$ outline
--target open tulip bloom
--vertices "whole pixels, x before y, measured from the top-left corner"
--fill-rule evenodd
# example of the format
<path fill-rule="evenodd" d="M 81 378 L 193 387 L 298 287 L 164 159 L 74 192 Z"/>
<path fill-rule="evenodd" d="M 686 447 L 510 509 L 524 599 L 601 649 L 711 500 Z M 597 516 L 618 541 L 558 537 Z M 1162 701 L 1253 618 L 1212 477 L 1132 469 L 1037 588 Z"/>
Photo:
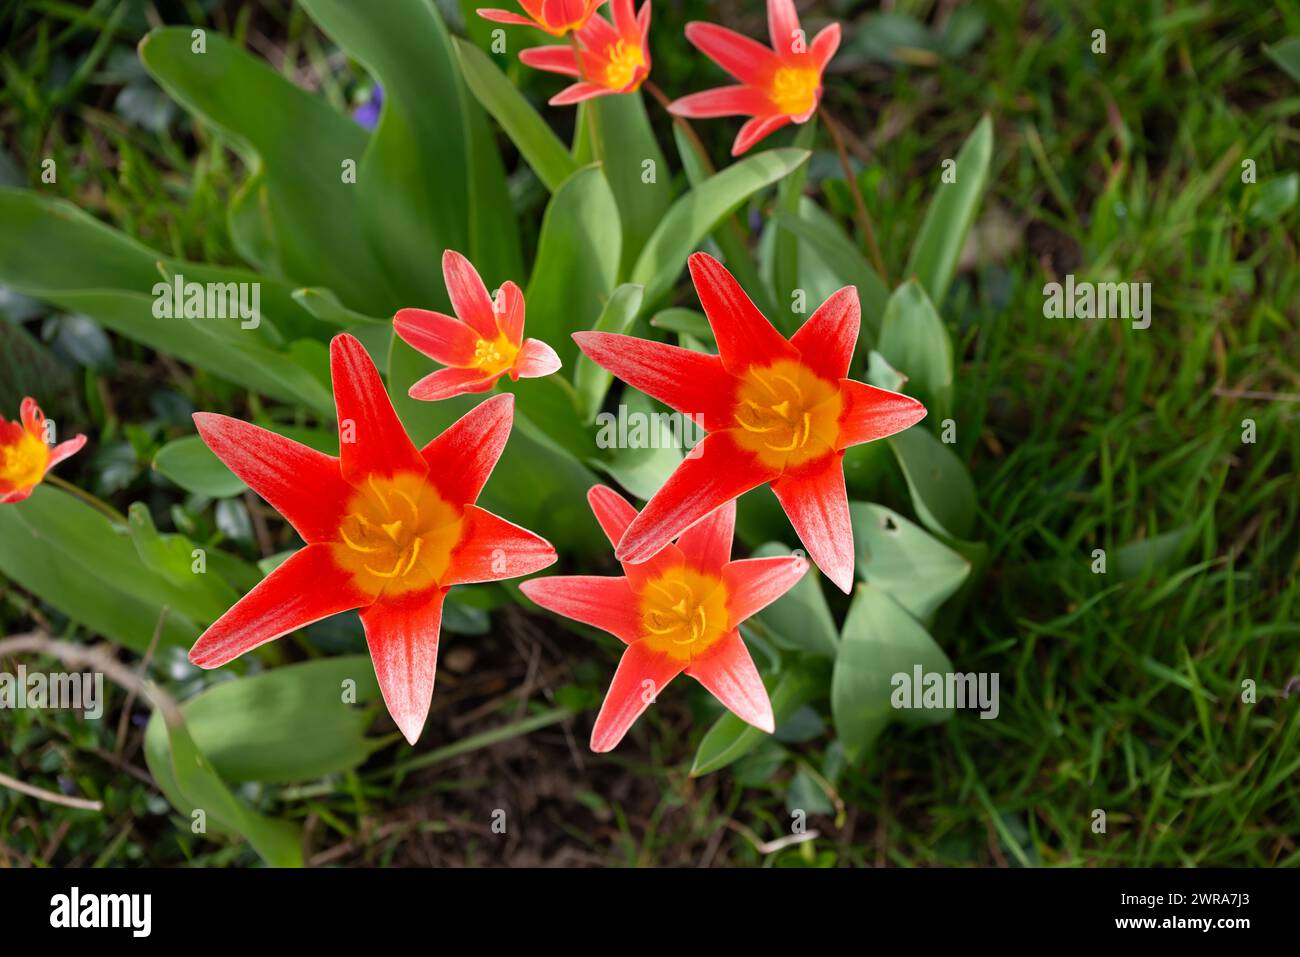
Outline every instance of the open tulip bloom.
<path fill-rule="evenodd" d="M 805 39 L 793 0 L 768 0 L 768 20 L 772 49 L 734 31 L 708 22 L 689 22 L 685 33 L 690 42 L 741 83 L 692 94 L 675 101 L 669 109 L 676 115 L 688 118 L 710 118 L 741 115 L 751 117 L 742 127 L 733 145 L 732 156 L 741 155 L 762 139 L 790 123 L 804 124 L 816 111 L 821 98 L 823 72 L 838 48 L 842 34 L 838 23 L 825 28 L 808 44 Z"/>
<path fill-rule="evenodd" d="M 25 396 L 20 407 L 20 421 L 7 421 L 0 415 L 0 504 L 14 504 L 28 498 L 50 469 L 83 448 L 87 437 L 80 434 L 51 448 L 46 441 L 46 425 L 44 415 L 33 398 Z"/>
<path fill-rule="evenodd" d="M 806 573 L 807 563 L 801 556 L 786 556 L 730 561 L 736 506 L 729 500 L 641 564 L 623 563 L 624 577 L 562 576 L 534 579 L 520 585 L 525 595 L 545 609 L 608 632 L 627 644 L 593 729 L 590 747 L 597 752 L 611 751 L 667 684 L 682 671 L 698 680 L 727 708 L 747 723 L 771 734 L 775 727 L 769 696 L 738 631 L 739 624 L 784 594 Z M 588 492 L 588 502 L 611 544 L 617 544 L 638 515 L 632 505 L 608 487 L 596 486 Z"/>
<path fill-rule="evenodd" d="M 562 36 L 582 29 L 606 0 L 518 0 L 518 4 L 527 16 L 507 10 L 480 7 L 477 12 L 480 17 L 494 22 L 537 27 L 554 36 Z"/>
<path fill-rule="evenodd" d="M 216 668 L 258 646 L 331 615 L 358 608 L 383 698 L 391 715 L 409 743 L 417 740 L 430 707 L 444 597 L 453 585 L 502 580 L 530 574 L 555 562 L 556 552 L 548 542 L 474 504 L 504 448 L 512 427 L 514 397 L 501 394 L 481 403 L 421 450 L 413 445 L 395 413 L 376 368 L 358 340 L 343 333 L 331 342 L 331 368 L 340 436 L 340 457 L 329 456 L 240 420 L 205 412 L 194 416 L 200 435 L 215 454 L 240 478 L 285 517 L 307 544 L 285 561 L 203 633 L 190 651 L 190 660 L 204 668 Z"/>
<path fill-rule="evenodd" d="M 842 464 L 844 449 L 900 432 L 924 418 L 926 410 L 918 400 L 846 378 L 860 326 L 860 308 L 856 288 L 844 287 L 825 301 L 788 341 L 757 309 L 730 273 L 713 257 L 698 252 L 688 260 L 694 284 L 719 348 L 716 356 L 619 334 L 578 332 L 573 337 L 587 356 L 620 379 L 701 423 L 707 433 L 628 526 L 617 545 L 617 558 L 628 564 L 648 561 L 669 542 L 721 505 L 760 485 L 769 483 L 815 564 L 846 594 L 851 590 L 854 566 L 852 530 Z"/>
<path fill-rule="evenodd" d="M 413 348 L 447 366 L 417 381 L 408 392 L 412 399 L 435 401 L 466 393 L 479 393 L 489 391 L 504 373 L 512 379 L 545 377 L 561 368 L 561 360 L 551 347 L 538 339 L 523 339 L 525 305 L 522 292 L 514 282 L 503 283 L 494 302 L 474 266 L 461 254 L 447 249 L 442 262 L 445 282 L 456 317 L 426 310 L 410 308 L 398 311 L 394 321 L 395 332 Z"/>
<path fill-rule="evenodd" d="M 579 80 L 550 99 L 550 105 L 567 105 L 604 95 L 628 93 L 638 90 L 650 71 L 650 55 L 648 39 L 650 23 L 650 2 L 646 0 L 637 14 L 633 14 L 633 0 L 612 0 L 613 24 L 596 14 L 577 34 L 578 53 L 571 46 L 550 46 L 525 49 L 520 54 L 520 61 L 534 68 L 575 78 Z"/>

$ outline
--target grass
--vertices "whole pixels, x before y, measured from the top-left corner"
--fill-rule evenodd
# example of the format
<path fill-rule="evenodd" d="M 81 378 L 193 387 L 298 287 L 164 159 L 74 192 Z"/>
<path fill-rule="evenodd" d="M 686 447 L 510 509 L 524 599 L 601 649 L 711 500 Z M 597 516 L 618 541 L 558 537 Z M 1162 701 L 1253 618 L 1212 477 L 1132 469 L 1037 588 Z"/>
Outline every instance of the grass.
<path fill-rule="evenodd" d="M 996 122 L 995 164 L 971 260 L 942 308 L 958 346 L 958 448 L 974 472 L 989 563 L 977 586 L 941 620 L 936 636 L 959 669 L 1000 673 L 1001 715 L 990 722 L 969 713 L 935 729 L 889 732 L 861 770 L 844 771 L 824 749 L 825 735 L 785 746 L 831 783 L 844 811 L 810 817 L 819 839 L 774 851 L 763 845 L 790 832 L 786 774 L 765 776 L 763 751 L 730 772 L 692 780 L 686 773 L 701 727 L 680 696 L 655 711 L 629 746 L 607 759 L 584 755 L 564 774 L 588 720 L 538 731 L 412 774 L 400 787 L 373 771 L 318 786 L 295 805 L 333 861 L 809 865 L 1293 865 L 1300 862 L 1293 823 L 1300 814 L 1300 717 L 1282 689 L 1300 669 L 1300 523 L 1298 207 L 1277 184 L 1300 156 L 1300 87 L 1266 59 L 1260 45 L 1300 31 L 1300 14 L 1281 5 L 1006 2 L 980 5 L 987 27 L 968 54 L 905 67 L 860 56 L 863 38 L 882 29 L 858 3 L 835 4 L 854 13 L 827 101 L 859 137 L 862 182 L 891 274 L 898 275 L 938 170 L 985 111 Z M 30 177 L 46 153 L 58 160 L 60 192 L 150 243 L 191 254 L 230 259 L 216 216 L 240 174 L 216 143 L 186 140 L 184 122 L 150 134 L 121 119 L 93 69 L 71 93 L 63 79 L 89 51 L 111 56 L 142 24 L 113 19 L 114 2 L 79 13 L 60 3 L 31 3 L 50 19 L 35 43 L 2 57 L 4 143 Z M 247 849 L 188 843 L 151 787 L 106 763 L 115 732 L 44 715 L 10 725 L 0 769 L 43 786 L 106 796 L 110 814 L 42 815 L 0 790 L 9 855 L 34 862 L 253 862 Z M 1044 318 L 1042 284 L 1071 272 L 1081 280 L 1151 282 L 1152 325 Z M 78 369 L 92 414 L 106 422 L 150 419 L 148 380 L 157 358 L 119 341 L 113 370 Z M 554 635 L 539 659 L 568 693 L 590 696 L 608 675 L 613 650 Z M 273 5 L 235 25 L 216 10 L 217 26 L 293 52 L 289 64 L 326 62 L 305 20 Z M 656 64 L 693 90 L 707 84 L 672 39 L 680 24 L 656 8 Z M 549 825 L 545 836 L 492 844 L 486 809 L 505 804 Z M 816 157 L 813 181 L 844 223 L 852 223 L 850 199 L 830 154 Z M 751 11 L 693 3 L 691 12 L 762 34 Z M 40 613 L 10 588 L 0 618 L 12 632 Z M 718 156 L 735 126 L 720 121 L 699 126 Z M 512 703 L 484 711 L 484 731 L 517 717 Z M 120 494 L 162 495 L 136 472 Z M 450 694 L 495 700 L 464 676 Z M 1106 551 L 1107 574 L 1093 574 L 1094 549 Z M 1091 52 L 1096 28 L 1106 30 L 1106 54 Z M 403 758 L 387 751 L 372 763 L 382 771 Z M 932 19 L 930 2 L 897 6 Z M 1245 160 L 1254 160 L 1257 183 L 1241 182 Z"/>

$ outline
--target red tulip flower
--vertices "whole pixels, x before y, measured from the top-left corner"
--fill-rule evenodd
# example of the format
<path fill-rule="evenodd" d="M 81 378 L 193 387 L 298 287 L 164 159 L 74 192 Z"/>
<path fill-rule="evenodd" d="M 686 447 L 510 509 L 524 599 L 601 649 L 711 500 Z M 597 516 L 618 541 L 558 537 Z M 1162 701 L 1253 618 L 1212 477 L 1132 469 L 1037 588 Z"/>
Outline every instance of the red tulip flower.
<path fill-rule="evenodd" d="M 52 467 L 79 451 L 86 443 L 86 436 L 80 434 L 51 448 L 47 442 L 45 417 L 33 398 L 25 396 L 20 407 L 20 421 L 7 421 L 0 415 L 0 504 L 11 504 L 26 500 Z"/>
<path fill-rule="evenodd" d="M 841 27 L 835 23 L 821 30 L 809 45 L 805 39 L 793 0 L 768 0 L 768 19 L 772 49 L 729 29 L 711 23 L 693 22 L 686 26 L 686 37 L 701 51 L 741 83 L 689 95 L 674 102 L 669 109 L 676 115 L 691 118 L 710 118 L 740 115 L 752 117 L 742 127 L 733 146 L 732 155 L 738 157 L 764 138 L 791 122 L 803 124 L 815 113 L 821 96 L 823 72 L 840 45 Z"/>
<path fill-rule="evenodd" d="M 494 302 L 474 266 L 461 254 L 447 249 L 443 256 L 443 275 L 456 317 L 420 309 L 401 309 L 395 316 L 394 331 L 413 348 L 447 366 L 416 382 L 408 392 L 412 399 L 434 401 L 466 393 L 479 393 L 489 391 L 504 373 L 512 379 L 544 377 L 560 369 L 562 361 L 550 346 L 539 340 L 522 338 L 526 310 L 521 290 L 514 282 L 503 283 Z"/>
<path fill-rule="evenodd" d="M 856 288 L 847 287 L 830 296 L 788 341 L 756 308 L 730 273 L 708 254 L 696 253 L 689 260 L 691 276 L 719 348 L 716 356 L 627 336 L 596 332 L 576 332 L 573 337 L 592 360 L 622 380 L 700 422 L 707 433 L 631 523 L 617 545 L 618 560 L 634 564 L 649 560 L 666 544 L 715 509 L 757 486 L 769 483 L 816 565 L 847 594 L 851 589 L 854 565 L 853 539 L 842 465 L 844 449 L 900 432 L 925 417 L 926 410 L 918 400 L 846 378 L 859 331 L 860 309 Z"/>
<path fill-rule="evenodd" d="M 727 708 L 747 723 L 771 734 L 775 727 L 769 696 L 738 631 L 738 625 L 789 590 L 807 572 L 806 560 L 793 556 L 730 561 L 735 515 L 734 501 L 723 504 L 641 564 L 624 564 L 624 577 L 564 576 L 534 579 L 520 585 L 526 595 L 545 609 L 614 634 L 627 645 L 593 729 L 590 747 L 597 752 L 611 751 L 670 680 L 683 671 L 698 680 Z M 611 489 L 597 485 L 588 492 L 588 501 L 611 544 L 617 544 L 637 517 L 636 509 Z"/>
<path fill-rule="evenodd" d="M 525 49 L 520 54 L 520 61 L 534 68 L 576 78 L 578 81 L 550 99 L 550 105 L 567 105 L 604 95 L 629 93 L 637 90 L 650 72 L 650 55 L 648 37 L 650 22 L 650 2 L 646 0 L 637 14 L 633 15 L 633 0 L 612 0 L 613 24 L 597 14 L 577 34 L 578 52 L 567 46 L 550 46 Z"/>
<path fill-rule="evenodd" d="M 410 744 L 416 743 L 431 702 L 443 602 L 452 585 L 507 579 L 530 574 L 555 562 L 556 552 L 547 541 L 474 505 L 505 445 L 513 423 L 513 396 L 500 395 L 481 403 L 420 451 L 411 442 L 394 411 L 375 366 L 358 340 L 344 333 L 331 342 L 331 367 L 340 435 L 340 457 L 332 457 L 240 420 L 204 412 L 194 416 L 201 437 L 223 462 L 288 520 L 306 543 L 198 637 L 189 658 L 203 668 L 216 668 L 263 644 L 328 616 L 358 608 L 379 684 L 390 714 Z"/>
<path fill-rule="evenodd" d="M 477 12 L 481 18 L 500 23 L 537 27 L 554 36 L 562 36 L 582 29 L 606 0 L 519 0 L 519 5 L 527 16 L 505 10 L 480 7 Z"/>

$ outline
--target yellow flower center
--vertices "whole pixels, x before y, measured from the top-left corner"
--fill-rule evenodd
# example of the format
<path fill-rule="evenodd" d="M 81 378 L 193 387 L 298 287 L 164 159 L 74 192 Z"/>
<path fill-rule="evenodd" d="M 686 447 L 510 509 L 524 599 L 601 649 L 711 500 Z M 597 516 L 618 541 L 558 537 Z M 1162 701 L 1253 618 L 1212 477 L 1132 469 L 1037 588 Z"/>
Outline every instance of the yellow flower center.
<path fill-rule="evenodd" d="M 50 457 L 49 447 L 40 437 L 22 429 L 18 429 L 18 438 L 11 444 L 0 447 L 0 484 L 11 486 L 14 491 L 33 487 L 43 479 Z"/>
<path fill-rule="evenodd" d="M 637 70 L 646 64 L 640 44 L 631 44 L 621 38 L 607 48 L 607 64 L 605 68 L 605 79 L 608 89 L 623 90 L 632 83 Z"/>
<path fill-rule="evenodd" d="M 756 454 L 762 464 L 781 469 L 797 466 L 832 451 L 839 434 L 839 419 L 842 403 L 837 385 L 817 376 L 797 361 L 781 360 L 766 368 L 752 367 L 742 376 L 733 413 L 738 428 L 731 432 L 740 446 Z"/>
<path fill-rule="evenodd" d="M 493 340 L 479 339 L 476 345 L 473 365 L 488 375 L 497 375 L 507 370 L 512 366 L 520 349 L 502 335 Z"/>
<path fill-rule="evenodd" d="M 424 477 L 411 473 L 403 473 L 390 477 L 369 476 L 348 505 L 346 516 L 340 524 L 338 541 L 331 545 L 336 562 L 354 576 L 355 583 L 370 596 L 393 596 L 434 586 L 449 568 L 452 551 L 461 540 L 462 522 L 459 510 L 444 500 Z"/>
<path fill-rule="evenodd" d="M 679 565 L 645 584 L 640 596 L 641 619 L 646 645 L 652 650 L 665 653 L 678 660 L 689 660 L 704 652 L 729 630 L 726 589 L 718 577 L 703 574 Z"/>
<path fill-rule="evenodd" d="M 819 70 L 793 67 L 780 67 L 773 76 L 769 93 L 771 100 L 783 114 L 795 116 L 804 114 L 814 109 L 821 80 Z"/>

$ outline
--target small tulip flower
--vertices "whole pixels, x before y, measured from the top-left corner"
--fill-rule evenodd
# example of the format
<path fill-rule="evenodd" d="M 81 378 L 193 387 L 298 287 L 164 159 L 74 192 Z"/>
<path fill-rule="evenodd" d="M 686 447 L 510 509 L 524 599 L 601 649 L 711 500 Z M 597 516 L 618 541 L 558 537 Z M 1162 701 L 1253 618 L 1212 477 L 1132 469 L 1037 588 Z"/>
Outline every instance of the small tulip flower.
<path fill-rule="evenodd" d="M 447 366 L 416 382 L 408 391 L 411 399 L 435 401 L 466 393 L 479 393 L 489 391 L 504 373 L 512 379 L 544 377 L 558 370 L 562 363 L 552 347 L 539 340 L 522 338 L 526 310 L 522 292 L 514 282 L 503 283 L 494 302 L 472 264 L 461 254 L 448 249 L 443 256 L 444 279 L 456 317 L 421 309 L 402 309 L 395 315 L 394 328 L 399 337 L 421 353 Z"/>
<path fill-rule="evenodd" d="M 788 341 L 760 313 L 722 263 L 700 252 L 688 260 L 695 287 L 719 347 L 716 356 L 623 335 L 597 332 L 576 332 L 573 337 L 586 355 L 621 380 L 700 422 L 707 433 L 627 528 L 616 549 L 620 562 L 645 563 L 674 538 L 721 505 L 760 485 L 770 485 L 815 564 L 847 594 L 852 588 L 854 563 L 853 539 L 842 462 L 845 449 L 900 432 L 924 418 L 926 410 L 918 400 L 846 378 L 861 324 L 857 289 L 848 286 L 829 297 Z"/>
<path fill-rule="evenodd" d="M 520 60 L 528 66 L 578 79 L 578 81 L 550 99 L 550 105 L 567 105 L 604 95 L 630 93 L 638 90 L 650 72 L 650 55 L 648 38 L 650 22 L 650 2 L 646 0 L 637 14 L 633 15 L 633 0 L 612 0 L 613 24 L 596 14 L 577 34 L 578 53 L 571 46 L 550 46 L 525 49 L 520 54 Z"/>
<path fill-rule="evenodd" d="M 0 415 L 0 504 L 13 504 L 27 499 L 49 470 L 81 449 L 86 444 L 86 435 L 79 434 L 51 448 L 47 441 L 46 421 L 34 398 L 25 397 L 20 405 L 20 421 L 7 421 Z"/>
<path fill-rule="evenodd" d="M 484 8 L 477 9 L 478 15 L 487 20 L 506 24 L 532 26 L 558 37 L 581 30 L 607 0 L 517 0 L 526 16 L 502 9 Z"/>
<path fill-rule="evenodd" d="M 838 23 L 825 28 L 807 44 L 793 0 L 768 0 L 768 15 L 771 49 L 745 36 L 715 24 L 694 21 L 686 26 L 686 37 L 701 51 L 741 83 L 689 95 L 670 104 L 671 113 L 688 118 L 711 118 L 740 115 L 752 117 L 742 127 L 733 145 L 732 156 L 739 156 L 761 140 L 789 123 L 805 124 L 816 111 L 821 98 L 823 72 L 840 45 L 841 31 Z"/>
<path fill-rule="evenodd" d="M 204 668 L 216 668 L 265 643 L 334 614 L 358 608 L 380 688 L 390 714 L 410 744 L 418 740 L 431 702 L 443 604 L 448 590 L 455 585 L 509 579 L 533 573 L 555 562 L 556 552 L 546 540 L 474 505 L 504 448 L 513 424 L 513 396 L 500 394 L 477 406 L 422 449 L 415 448 L 395 413 L 376 368 L 358 340 L 343 333 L 331 342 L 331 367 L 340 435 L 340 457 L 329 456 L 240 420 L 205 412 L 194 416 L 200 435 L 220 460 L 286 518 L 307 544 L 287 559 L 203 633 L 190 651 L 190 660 Z"/>
<path fill-rule="evenodd" d="M 738 625 L 788 591 L 807 571 L 807 561 L 795 556 L 730 561 L 735 515 L 735 502 L 724 503 L 641 564 L 624 564 L 624 577 L 564 576 L 534 579 L 520 585 L 525 595 L 545 609 L 608 632 L 628 644 L 593 728 L 591 747 L 596 752 L 611 751 L 669 682 L 683 671 L 703 684 L 723 705 L 746 722 L 770 734 L 775 728 L 769 696 L 739 633 Z M 588 492 L 588 502 L 611 544 L 617 544 L 638 515 L 632 505 L 608 487 L 596 486 Z"/>

